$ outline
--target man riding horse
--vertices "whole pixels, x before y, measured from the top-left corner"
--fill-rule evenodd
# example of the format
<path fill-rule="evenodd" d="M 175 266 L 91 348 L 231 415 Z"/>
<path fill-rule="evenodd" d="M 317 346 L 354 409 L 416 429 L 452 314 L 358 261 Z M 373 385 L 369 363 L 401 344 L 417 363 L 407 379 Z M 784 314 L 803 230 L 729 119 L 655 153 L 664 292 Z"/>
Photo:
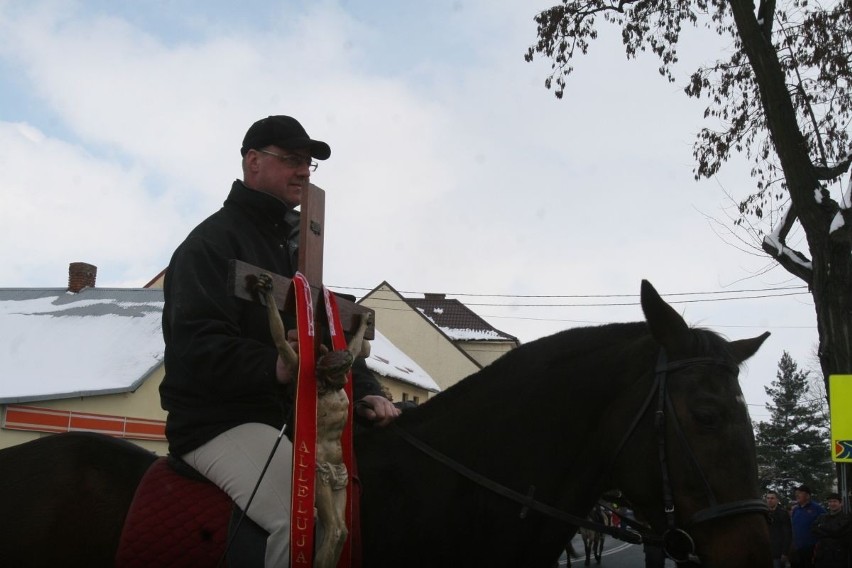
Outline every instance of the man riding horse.
<path fill-rule="evenodd" d="M 229 260 L 237 259 L 282 276 L 292 276 L 297 268 L 299 213 L 295 211 L 318 164 L 312 160 L 326 160 L 331 152 L 327 143 L 311 139 L 299 122 L 289 116 L 271 116 L 255 122 L 246 133 L 241 149 L 243 181 L 235 181 L 222 208 L 193 229 L 174 254 L 165 275 L 163 325 L 166 373 L 160 389 L 162 406 L 168 413 L 166 428 L 170 454 L 181 458 L 222 489 L 244 510 L 253 492 L 257 491 L 247 515 L 269 533 L 266 550 L 266 567 L 285 566 L 289 564 L 289 546 L 292 446 L 285 438 L 275 452 L 261 480 L 261 473 L 292 410 L 290 396 L 295 367 L 280 357 L 270 332 L 264 307 L 232 297 L 227 288 Z M 360 416 L 382 426 L 388 424 L 399 414 L 360 359 L 352 367 L 354 396 Z M 298 351 L 298 342 L 290 338 L 293 348 Z"/>

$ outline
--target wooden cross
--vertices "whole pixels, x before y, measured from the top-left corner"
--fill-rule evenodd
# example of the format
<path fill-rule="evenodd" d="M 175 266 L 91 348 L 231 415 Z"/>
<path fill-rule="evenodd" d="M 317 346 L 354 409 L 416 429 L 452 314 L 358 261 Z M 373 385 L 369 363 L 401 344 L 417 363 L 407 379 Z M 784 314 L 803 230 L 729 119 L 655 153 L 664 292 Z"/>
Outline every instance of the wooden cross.
<path fill-rule="evenodd" d="M 298 270 L 305 275 L 312 288 L 312 297 L 315 309 L 318 300 L 323 297 L 319 287 L 322 285 L 325 202 L 325 191 L 314 184 L 309 184 L 302 196 L 300 222 Z M 239 260 L 234 259 L 229 262 L 228 288 L 231 295 L 250 301 L 258 301 L 252 285 L 258 274 L 269 271 Z M 337 302 L 344 331 L 354 332 L 360 323 L 359 314 L 369 312 L 374 314 L 372 310 L 338 296 Z M 275 274 L 270 274 L 273 281 L 275 299 L 278 306 L 287 306 L 287 293 L 290 288 L 290 278 Z M 374 339 L 374 316 L 364 336 L 368 339 Z"/>
<path fill-rule="evenodd" d="M 356 470 L 352 440 L 352 383 L 345 384 L 343 391 L 328 392 L 319 397 L 313 361 L 307 365 L 300 361 L 299 375 L 294 394 L 293 453 L 293 491 L 291 495 L 291 511 L 293 518 L 291 525 L 291 562 L 297 565 L 300 558 L 307 559 L 307 565 L 312 565 L 312 508 L 298 504 L 308 495 L 313 496 L 317 482 L 314 469 L 318 443 L 334 431 L 340 438 L 341 460 L 334 460 L 335 466 L 343 466 L 353 474 Z M 302 195 L 300 222 L 298 270 L 303 274 L 311 287 L 314 319 L 326 309 L 318 310 L 317 302 L 326 302 L 321 288 L 323 256 L 325 197 L 324 190 L 310 183 Z M 278 308 L 297 310 L 290 300 L 291 279 L 238 260 L 230 260 L 228 286 L 230 294 L 249 301 L 259 301 L 256 286 L 260 274 L 265 273 L 272 279 L 273 295 Z M 357 495 L 350 490 L 343 494 L 343 501 L 329 498 L 321 501 L 336 512 L 325 511 L 333 519 L 344 519 L 351 531 L 354 526 L 353 517 L 357 518 Z M 374 322 L 373 311 L 341 298 L 332 301 L 336 305 L 343 331 L 354 332 L 361 324 L 360 313 L 370 313 Z M 343 565 L 351 565 L 353 542 L 357 541 L 357 533 L 351 532 L 352 538 L 347 541 L 345 529 L 342 533 L 345 542 L 323 541 L 317 554 L 336 564 L 338 559 L 327 555 L 341 555 Z M 349 414 L 340 430 L 326 418 L 321 425 L 318 419 L 321 406 L 326 417 L 331 412 Z M 316 341 L 322 340 L 323 332 L 314 335 L 308 326 L 299 328 L 300 338 L 305 340 L 313 335 Z M 339 332 L 332 339 L 333 349 L 340 349 L 339 341 L 344 340 Z M 374 324 L 372 322 L 364 335 L 368 339 L 374 338 Z M 299 306 L 299 318 L 309 317 L 304 306 Z M 319 327 L 329 324 L 325 316 L 315 323 Z"/>

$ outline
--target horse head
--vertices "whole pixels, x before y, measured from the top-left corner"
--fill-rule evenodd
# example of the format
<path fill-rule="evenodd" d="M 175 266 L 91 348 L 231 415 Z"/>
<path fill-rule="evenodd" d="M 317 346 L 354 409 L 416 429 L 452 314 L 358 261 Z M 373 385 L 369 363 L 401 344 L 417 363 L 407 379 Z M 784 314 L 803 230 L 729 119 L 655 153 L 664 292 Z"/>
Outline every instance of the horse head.
<path fill-rule="evenodd" d="M 652 340 L 660 347 L 651 389 L 636 416 L 637 421 L 633 440 L 626 440 L 615 467 L 618 472 L 616 482 L 662 538 L 667 554 L 683 563 L 695 562 L 707 567 L 745 568 L 771 565 L 767 519 L 759 490 L 752 425 L 738 380 L 738 367 L 757 351 L 769 333 L 750 339 L 731 342 L 708 330 L 690 328 L 676 311 L 664 301 L 647 281 L 642 281 L 641 302 Z"/>

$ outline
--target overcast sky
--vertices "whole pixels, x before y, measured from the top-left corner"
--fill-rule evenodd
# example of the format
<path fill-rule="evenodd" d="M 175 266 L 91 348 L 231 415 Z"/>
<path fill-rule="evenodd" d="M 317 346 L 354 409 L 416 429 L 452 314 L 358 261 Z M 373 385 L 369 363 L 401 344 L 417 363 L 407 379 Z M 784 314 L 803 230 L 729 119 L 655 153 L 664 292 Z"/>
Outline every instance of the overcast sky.
<path fill-rule="evenodd" d="M 713 328 L 733 339 L 769 332 L 773 334 L 741 377 L 753 418 L 766 418 L 764 386 L 773 380 L 783 349 L 803 366 L 810 366 L 817 337 L 812 302 L 804 288 L 767 293 L 766 289 L 802 286 L 729 233 L 732 204 L 726 193 L 742 198 L 754 186 L 741 163 L 724 169 L 716 180 L 693 181 L 692 141 L 702 122 L 703 104 L 686 98 L 681 88 L 693 64 L 717 58 L 716 43 L 695 35 L 682 51 L 681 85 L 661 79 L 651 55 L 627 62 L 616 33 L 604 33 L 577 67 L 562 101 L 543 87 L 548 61 L 524 62 L 525 49 L 536 40 L 533 16 L 551 3 L 501 0 L 225 2 L 123 1 L 49 2 L 0 0 L 0 287 L 65 287 L 68 262 L 82 261 L 98 265 L 98 286 L 139 287 L 161 271 L 187 232 L 221 205 L 233 180 L 240 177 L 240 141 L 251 122 L 273 113 L 297 116 L 312 137 L 329 142 L 333 154 L 311 178 L 327 192 L 325 279 L 331 286 L 361 295 L 385 280 L 403 293 L 447 292 L 464 301 L 496 327 L 526 341 L 572 326 L 642 319 L 637 300 L 641 278 L 649 279 L 681 311 L 689 322 Z"/>

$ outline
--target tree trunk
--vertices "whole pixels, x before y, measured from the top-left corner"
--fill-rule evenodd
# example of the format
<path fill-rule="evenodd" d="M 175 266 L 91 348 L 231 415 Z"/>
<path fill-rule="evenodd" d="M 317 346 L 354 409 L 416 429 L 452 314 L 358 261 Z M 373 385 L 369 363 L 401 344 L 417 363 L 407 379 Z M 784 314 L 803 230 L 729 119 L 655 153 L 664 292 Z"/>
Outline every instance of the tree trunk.
<path fill-rule="evenodd" d="M 767 123 L 791 197 L 792 211 L 798 218 L 805 233 L 811 257 L 810 278 L 808 282 L 814 300 L 819 336 L 819 358 L 827 390 L 829 374 L 852 374 L 852 268 L 852 258 L 849 240 L 831 239 L 829 228 L 838 207 L 821 188 L 806 142 L 797 121 L 796 114 L 775 49 L 763 33 L 755 15 L 753 2 L 748 0 L 730 0 L 736 26 L 756 78 Z M 795 271 L 779 257 L 779 262 L 793 274 L 802 277 L 801 268 Z"/>

